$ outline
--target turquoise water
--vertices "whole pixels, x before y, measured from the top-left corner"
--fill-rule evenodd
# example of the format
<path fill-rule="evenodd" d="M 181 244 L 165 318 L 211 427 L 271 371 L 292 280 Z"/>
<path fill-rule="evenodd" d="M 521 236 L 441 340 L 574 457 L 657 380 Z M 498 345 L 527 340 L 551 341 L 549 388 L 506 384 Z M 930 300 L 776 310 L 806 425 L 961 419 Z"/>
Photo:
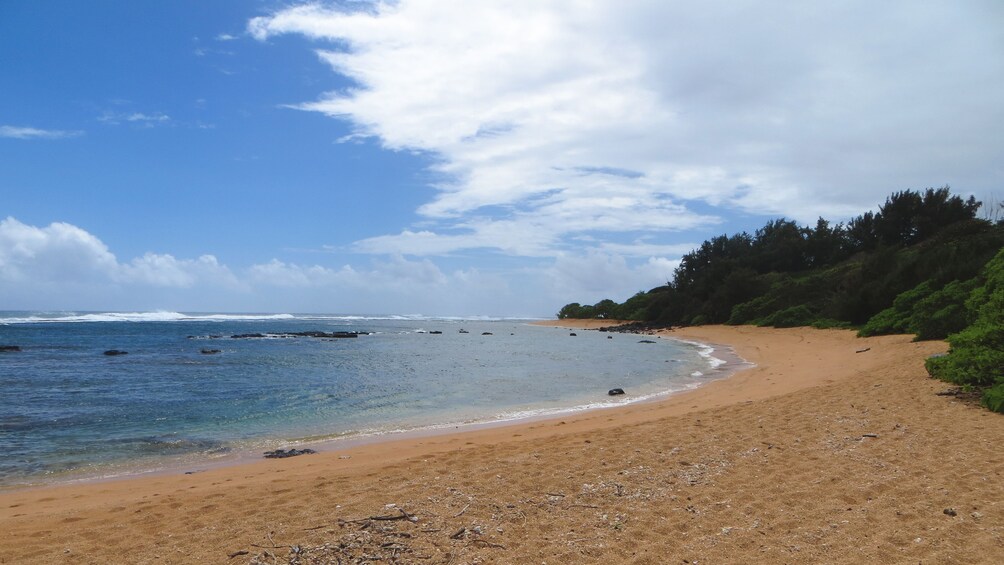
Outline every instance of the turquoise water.
<path fill-rule="evenodd" d="M 246 315 L 155 313 L 47 313 L 0 312 L 0 345 L 20 345 L 21 351 L 0 353 L 0 453 L 0 485 L 10 486 L 81 477 L 108 476 L 174 463 L 222 459 L 296 443 L 529 417 L 627 403 L 693 387 L 721 373 L 709 347 L 660 339 L 645 345 L 639 336 L 580 331 L 530 325 L 524 320 L 468 320 L 414 317 L 362 317 L 307 315 Z M 307 331 L 364 332 L 356 338 L 287 337 L 282 334 Z M 611 398 L 605 393 L 618 386 L 629 394 Z M 266 337 L 237 339 L 231 335 L 259 333 Z M 109 348 L 127 351 L 127 355 L 105 356 Z M 218 354 L 202 354 L 201 349 L 219 349 Z"/>

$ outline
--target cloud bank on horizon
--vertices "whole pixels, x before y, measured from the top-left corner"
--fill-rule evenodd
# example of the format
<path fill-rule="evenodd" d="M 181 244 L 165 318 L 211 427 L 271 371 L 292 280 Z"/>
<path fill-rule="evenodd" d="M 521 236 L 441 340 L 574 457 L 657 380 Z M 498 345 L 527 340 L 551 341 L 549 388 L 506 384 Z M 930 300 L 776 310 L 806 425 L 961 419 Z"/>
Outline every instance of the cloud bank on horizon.
<path fill-rule="evenodd" d="M 681 255 L 709 236 L 759 227 L 768 218 L 783 216 L 812 224 L 819 215 L 838 222 L 873 208 L 893 191 L 945 185 L 986 200 L 1002 185 L 1004 145 L 1004 6 L 978 0 L 940 5 L 912 2 L 645 2 L 522 0 L 446 3 L 433 0 L 400 0 L 393 2 L 309 2 L 239 19 L 244 32 L 221 24 L 191 49 L 201 63 L 218 65 L 214 80 L 237 80 L 249 51 L 263 61 L 271 51 L 311 53 L 330 80 L 275 75 L 264 79 L 284 87 L 267 104 L 287 121 L 312 116 L 332 127 L 331 155 L 370 145 L 386 155 L 417 155 L 429 186 L 407 220 L 388 225 L 374 214 L 368 234 L 304 242 L 313 252 L 309 258 L 285 249 L 246 261 L 224 259 L 233 248 L 205 249 L 180 259 L 171 239 L 160 240 L 128 259 L 119 259 L 98 230 L 35 214 L 30 221 L 0 207 L 0 307 L 389 313 L 549 315 L 566 302 L 624 298 L 668 281 Z M 29 120 L 0 117 L 0 142 L 31 145 L 99 144 L 112 134 L 176 136 L 184 143 L 209 130 L 218 136 L 257 117 L 245 99 L 219 100 L 203 93 L 198 73 L 185 73 L 194 86 L 188 109 L 160 100 L 119 100 L 110 91 L 87 127 L 38 127 Z M 404 178 L 365 187 L 368 210 L 402 197 Z M 288 175 L 259 168 L 233 196 L 244 201 L 253 181 L 268 189 L 292 182 Z M 166 151 L 162 174 L 189 167 L 184 151 Z M 284 217 L 263 207 L 249 213 L 294 228 L 301 219 Z M 295 138 L 276 136 L 277 153 L 301 150 Z M 215 180 L 225 176 L 208 160 L 196 167 Z M 185 226 L 191 233 L 215 234 L 206 221 Z M 241 120 L 230 120 L 217 108 L 238 107 Z M 334 191 L 332 185 L 316 184 L 310 191 Z M 168 181 L 191 184 L 191 176 Z"/>

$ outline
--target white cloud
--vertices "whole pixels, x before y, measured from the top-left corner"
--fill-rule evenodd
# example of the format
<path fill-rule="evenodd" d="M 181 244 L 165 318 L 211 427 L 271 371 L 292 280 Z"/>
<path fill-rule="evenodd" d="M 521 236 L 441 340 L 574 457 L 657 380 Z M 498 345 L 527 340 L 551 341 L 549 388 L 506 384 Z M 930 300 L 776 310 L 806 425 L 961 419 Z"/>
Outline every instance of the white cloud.
<path fill-rule="evenodd" d="M 230 270 L 225 266 L 220 264 L 214 255 L 204 255 L 195 260 L 185 259 L 178 259 L 168 254 L 145 253 L 142 257 L 136 258 L 126 264 L 119 265 L 115 278 L 123 282 L 145 284 L 164 287 L 190 288 L 200 283 L 240 288 L 241 284 Z"/>
<path fill-rule="evenodd" d="M 0 221 L 0 296 L 5 296 L 7 308 L 123 309 L 171 309 L 181 311 L 262 311 L 464 315 L 547 315 L 569 299 L 591 302 L 610 297 L 621 301 L 635 292 L 664 283 L 678 262 L 642 254 L 647 248 L 668 251 L 640 240 L 613 250 L 563 254 L 556 259 L 542 259 L 536 266 L 485 270 L 469 267 L 449 271 L 427 258 L 410 259 L 394 254 L 359 265 L 343 265 L 337 268 L 316 264 L 301 264 L 275 259 L 242 268 L 232 268 L 208 253 L 193 259 L 178 258 L 170 254 L 149 252 L 127 261 L 120 260 L 98 237 L 72 224 L 56 222 L 44 227 L 29 226 L 11 217 Z M 625 256 L 643 259 L 629 261 Z"/>
<path fill-rule="evenodd" d="M 112 125 L 118 125 L 124 123 L 129 123 L 140 126 L 147 127 L 152 127 L 158 125 L 165 125 L 171 122 L 171 117 L 160 112 L 149 113 L 137 112 L 104 112 L 97 120 Z"/>
<path fill-rule="evenodd" d="M 84 230 L 70 224 L 57 222 L 43 228 L 23 224 L 14 218 L 8 217 L 0 222 L 0 278 L 10 281 L 39 281 L 58 280 L 83 281 L 108 278 L 117 268 L 117 262 L 114 256 L 100 240 Z"/>
<path fill-rule="evenodd" d="M 301 34 L 319 42 L 318 56 L 357 85 L 295 106 L 351 122 L 357 136 L 377 138 L 387 149 L 427 151 L 442 179 L 434 198 L 418 210 L 429 220 L 423 227 L 357 242 L 358 250 L 432 255 L 486 247 L 524 256 L 558 255 L 578 233 L 668 232 L 708 225 L 728 210 L 792 217 L 808 223 L 821 215 L 837 220 L 874 206 L 894 190 L 951 184 L 958 190 L 978 192 L 998 188 L 1004 177 L 996 163 L 1004 147 L 999 131 L 1004 123 L 1004 65 L 999 34 L 1000 10 L 983 3 L 919 6 L 911 2 L 818 2 L 796 5 L 779 2 L 634 3 L 520 0 L 445 3 L 431 0 L 368 3 L 354 10 L 307 4 L 249 21 L 248 32 L 261 41 L 280 34 Z"/>
<path fill-rule="evenodd" d="M 61 139 L 81 136 L 85 132 L 78 130 L 49 130 L 30 127 L 4 125 L 0 127 L 0 137 L 4 138 L 23 139 Z"/>
<path fill-rule="evenodd" d="M 345 267 L 340 272 L 319 266 L 303 266 L 282 262 L 275 258 L 267 263 L 254 265 L 248 270 L 252 281 L 260 285 L 294 288 L 323 287 L 351 281 L 356 278 L 355 273 L 350 267 Z"/>
<path fill-rule="evenodd" d="M 673 271 L 681 261 L 652 257 L 640 264 L 632 265 L 621 255 L 596 251 L 591 251 L 583 255 L 567 255 L 558 258 L 552 266 L 546 268 L 542 271 L 550 282 L 551 294 L 556 304 L 566 302 L 572 299 L 585 303 L 594 303 L 605 298 L 611 298 L 621 302 L 640 290 L 645 290 L 665 284 L 672 278 Z"/>
<path fill-rule="evenodd" d="M 337 270 L 317 265 L 298 265 L 274 259 L 267 263 L 253 265 L 249 270 L 251 280 L 257 284 L 293 288 L 349 288 L 354 291 L 367 290 L 376 290 L 382 294 L 392 291 L 412 294 L 417 290 L 426 291 L 431 287 L 447 284 L 449 280 L 438 267 L 429 260 L 408 260 L 400 256 L 393 256 L 387 261 L 375 261 L 368 269 L 360 271 L 348 264 Z"/>
<path fill-rule="evenodd" d="M 9 216 L 0 222 L 0 280 L 31 286 L 37 284 L 74 286 L 83 284 L 106 285 L 128 285 L 144 287 L 191 288 L 201 285 L 219 286 L 233 289 L 242 286 L 232 272 L 212 255 L 204 255 L 194 260 L 178 259 L 168 254 L 147 253 L 126 263 L 121 263 L 102 241 L 90 233 L 72 224 L 56 222 L 44 227 L 29 226 Z"/>

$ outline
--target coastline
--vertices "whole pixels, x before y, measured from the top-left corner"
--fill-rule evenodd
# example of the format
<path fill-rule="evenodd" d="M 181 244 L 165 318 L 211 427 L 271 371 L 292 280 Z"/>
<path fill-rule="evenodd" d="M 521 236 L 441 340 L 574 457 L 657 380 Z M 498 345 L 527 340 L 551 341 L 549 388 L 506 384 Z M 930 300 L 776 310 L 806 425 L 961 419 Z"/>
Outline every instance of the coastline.
<path fill-rule="evenodd" d="M 390 503 L 418 520 L 387 523 L 409 537 L 403 562 L 483 561 L 494 562 L 666 562 L 682 560 L 793 562 L 927 561 L 990 563 L 1004 543 L 1004 464 L 998 454 L 1004 430 L 998 416 L 934 394 L 946 386 L 924 377 L 923 359 L 946 348 L 941 342 L 912 343 L 909 336 L 855 339 L 849 331 L 708 326 L 662 333 L 668 337 L 727 344 L 756 366 L 667 399 L 465 432 L 387 441 L 306 456 L 210 469 L 190 475 L 168 475 L 0 493 L 0 522 L 11 534 L 0 540 L 0 562 L 222 562 L 244 562 L 262 551 L 289 553 L 272 545 L 314 546 L 356 534 L 353 518 L 387 514 Z M 387 541 L 371 533 L 374 552 Z"/>
<path fill-rule="evenodd" d="M 622 408 L 634 404 L 660 402 L 671 396 L 683 394 L 749 367 L 729 346 L 675 338 L 671 339 L 697 348 L 698 355 L 707 360 L 710 365 L 690 377 L 700 376 L 702 382 L 671 384 L 670 388 L 642 392 L 629 388 L 627 395 L 607 397 L 604 392 L 601 400 L 590 400 L 585 404 L 572 404 L 499 413 L 481 418 L 439 422 L 408 427 L 357 430 L 345 433 L 270 439 L 254 447 L 238 447 L 215 455 L 194 453 L 135 462 L 117 462 L 90 470 L 72 470 L 46 476 L 30 477 L 23 482 L 0 483 L 0 494 L 45 488 L 105 483 L 155 477 L 199 473 L 211 470 L 260 463 L 264 451 L 282 448 L 311 449 L 324 453 L 339 452 L 379 443 L 409 441 L 451 434 L 460 434 L 563 418 L 573 418 L 578 414 Z M 594 329 L 604 326 L 617 325 L 619 321 L 577 320 L 569 324 L 555 320 L 522 320 L 527 325 L 557 328 Z"/>

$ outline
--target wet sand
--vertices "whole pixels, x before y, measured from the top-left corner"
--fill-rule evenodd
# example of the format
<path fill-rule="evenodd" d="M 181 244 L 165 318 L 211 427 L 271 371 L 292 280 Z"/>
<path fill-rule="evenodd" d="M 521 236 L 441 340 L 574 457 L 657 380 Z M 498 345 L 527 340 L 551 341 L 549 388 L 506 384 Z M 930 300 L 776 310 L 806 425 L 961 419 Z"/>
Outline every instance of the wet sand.
<path fill-rule="evenodd" d="M 398 440 L 287 459 L 264 461 L 197 472 L 0 493 L 0 563 L 686 563 L 998 563 L 1004 550 L 1004 418 L 954 398 L 935 395 L 948 387 L 925 376 L 923 359 L 946 348 L 943 342 L 911 343 L 909 335 L 859 339 L 847 331 L 716 326 L 677 330 L 667 336 L 729 345 L 756 367 L 666 400 L 468 432 Z"/>

